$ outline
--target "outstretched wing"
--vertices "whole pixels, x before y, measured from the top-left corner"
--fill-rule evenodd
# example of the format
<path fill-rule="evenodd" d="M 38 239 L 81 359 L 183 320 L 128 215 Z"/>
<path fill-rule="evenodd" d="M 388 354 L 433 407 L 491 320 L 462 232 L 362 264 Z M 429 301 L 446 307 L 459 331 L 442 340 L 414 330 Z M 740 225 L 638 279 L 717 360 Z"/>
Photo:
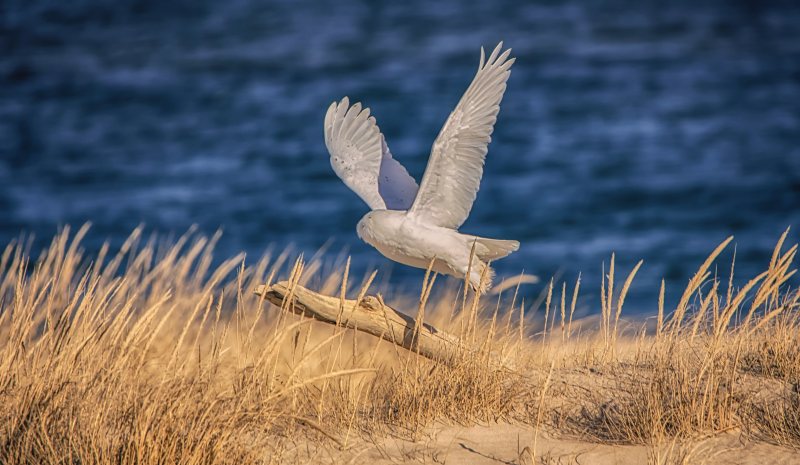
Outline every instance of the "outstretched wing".
<path fill-rule="evenodd" d="M 346 96 L 339 102 L 333 102 L 326 113 L 324 125 L 325 142 L 331 157 L 331 165 L 334 171 L 345 184 L 365 201 L 371 209 L 395 209 L 404 210 L 410 208 L 417 191 L 417 184 L 400 163 L 393 159 L 374 118 L 370 114 L 369 108 L 362 109 L 360 102 L 350 106 L 349 100 Z"/>
<path fill-rule="evenodd" d="M 381 162 L 381 135 L 374 118 L 369 116 L 369 109 L 362 110 L 360 102 L 350 106 L 346 96 L 340 103 L 333 102 L 327 112 L 324 125 L 325 142 L 331 157 L 331 166 L 339 178 L 374 210 L 387 208 L 380 195 L 378 187 L 378 178 Z"/>
<path fill-rule="evenodd" d="M 514 58 L 509 58 L 510 48 L 501 53 L 502 41 L 486 60 L 483 48 L 477 74 L 441 130 L 433 145 L 429 161 L 416 198 L 409 211 L 410 215 L 418 217 L 429 223 L 444 227 L 455 229 L 461 226 L 468 216 L 480 185 L 484 162 L 491 136 Z"/>

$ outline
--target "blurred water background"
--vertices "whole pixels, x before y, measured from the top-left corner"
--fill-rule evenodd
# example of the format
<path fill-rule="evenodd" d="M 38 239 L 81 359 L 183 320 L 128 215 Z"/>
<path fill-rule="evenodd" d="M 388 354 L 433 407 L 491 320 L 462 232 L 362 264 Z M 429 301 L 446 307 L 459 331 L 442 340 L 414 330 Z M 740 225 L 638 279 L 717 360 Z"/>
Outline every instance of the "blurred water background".
<path fill-rule="evenodd" d="M 331 101 L 347 95 L 370 106 L 395 156 L 420 180 L 433 139 L 475 73 L 480 45 L 490 48 L 503 39 L 517 58 L 490 147 L 483 184 L 463 232 L 522 241 L 521 251 L 495 264 L 501 277 L 524 271 L 548 278 L 555 273 L 572 282 L 583 271 L 586 309 L 596 309 L 602 263 L 615 251 L 618 271 L 625 273 L 641 258 L 646 259 L 627 304 L 629 310 L 653 312 L 661 277 L 667 280 L 668 300 L 673 301 L 704 257 L 728 235 L 736 235 L 737 273 L 744 280 L 765 268 L 778 235 L 789 225 L 800 226 L 800 3 L 760 1 L 550 1 L 546 2 L 370 1 L 291 1 L 5 0 L 0 7 L 0 237 L 3 245 L 23 231 L 36 234 L 35 250 L 45 246 L 61 224 L 94 223 L 85 245 L 91 252 L 107 239 L 117 246 L 141 222 L 151 231 L 180 234 L 196 223 L 208 235 L 223 227 L 224 234 L 217 249 L 220 259 L 245 250 L 253 261 L 271 244 L 312 253 L 331 239 L 330 258 L 347 248 L 358 274 L 377 266 L 383 283 L 416 292 L 423 272 L 390 263 L 356 237 L 355 225 L 367 208 L 331 171 L 322 136 L 322 116 Z M 543 284 L 526 288 L 526 294 L 538 295 Z"/>

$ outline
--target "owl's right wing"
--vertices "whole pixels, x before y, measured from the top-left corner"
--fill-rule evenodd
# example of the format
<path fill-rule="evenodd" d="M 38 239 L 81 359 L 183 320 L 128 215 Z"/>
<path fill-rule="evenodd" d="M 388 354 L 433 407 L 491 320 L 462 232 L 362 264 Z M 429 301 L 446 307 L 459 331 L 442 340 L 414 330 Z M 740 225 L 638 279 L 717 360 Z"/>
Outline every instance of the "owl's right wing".
<path fill-rule="evenodd" d="M 333 102 L 326 113 L 324 125 L 325 144 L 330 154 L 331 167 L 341 180 L 374 210 L 381 209 L 406 210 L 411 207 L 418 189 L 417 183 L 400 163 L 392 157 L 382 134 L 368 108 L 362 109 L 360 102 L 350 106 L 348 97 L 344 97 L 340 102 Z"/>

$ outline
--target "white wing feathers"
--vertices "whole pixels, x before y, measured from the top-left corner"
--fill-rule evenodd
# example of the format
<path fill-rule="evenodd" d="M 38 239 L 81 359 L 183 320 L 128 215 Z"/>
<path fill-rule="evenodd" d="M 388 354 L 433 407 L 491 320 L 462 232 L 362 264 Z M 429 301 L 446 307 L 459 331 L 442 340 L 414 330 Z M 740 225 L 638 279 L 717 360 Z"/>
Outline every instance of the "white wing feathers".
<path fill-rule="evenodd" d="M 392 209 L 405 210 L 410 208 L 418 188 L 416 183 L 399 162 L 393 159 L 378 127 L 368 108 L 362 110 L 360 102 L 349 106 L 349 100 L 346 96 L 341 102 L 333 102 L 326 113 L 324 125 L 325 142 L 331 157 L 331 167 L 344 183 L 368 204 L 371 209 Z"/>
<path fill-rule="evenodd" d="M 510 48 L 501 54 L 502 41 L 486 60 L 483 48 L 477 74 L 441 130 L 433 145 L 429 161 L 416 198 L 408 214 L 416 216 L 425 222 L 453 229 L 460 227 L 468 216 L 480 185 L 484 162 L 491 136 L 514 58 L 509 58 Z"/>
<path fill-rule="evenodd" d="M 378 177 L 381 160 L 381 147 L 380 132 L 373 117 L 369 117 L 369 109 L 361 110 L 361 104 L 357 103 L 351 107 L 346 97 L 340 102 L 331 104 L 326 114 L 324 128 L 325 142 L 331 157 L 331 165 L 334 171 L 348 187 L 361 197 L 373 210 L 387 208 L 378 191 Z"/>
<path fill-rule="evenodd" d="M 453 229 L 460 227 L 468 216 L 480 185 L 486 153 L 514 58 L 509 58 L 511 49 L 502 52 L 502 41 L 486 60 L 483 48 L 477 73 L 472 82 L 441 130 L 433 145 L 429 161 L 420 187 L 401 164 L 393 158 L 377 125 L 368 108 L 362 109 L 360 102 L 350 106 L 348 97 L 331 104 L 326 114 L 324 128 L 326 145 L 331 156 L 331 164 L 336 174 L 373 209 L 409 210 L 409 215 L 418 217 L 428 223 Z"/>

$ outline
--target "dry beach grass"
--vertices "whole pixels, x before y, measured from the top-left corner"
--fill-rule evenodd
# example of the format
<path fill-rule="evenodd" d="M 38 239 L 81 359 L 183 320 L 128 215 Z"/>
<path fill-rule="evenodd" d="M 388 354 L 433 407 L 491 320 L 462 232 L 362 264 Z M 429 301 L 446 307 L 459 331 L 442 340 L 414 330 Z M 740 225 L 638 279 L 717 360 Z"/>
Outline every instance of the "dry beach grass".
<path fill-rule="evenodd" d="M 731 240 L 724 242 L 703 262 L 673 310 L 660 305 L 652 323 L 624 322 L 623 303 L 638 268 L 618 274 L 612 257 L 601 291 L 601 317 L 592 321 L 572 319 L 581 283 L 549 283 L 537 312 L 509 297 L 464 295 L 457 289 L 429 294 L 436 277 L 427 276 L 421 296 L 394 296 L 390 305 L 423 315 L 425 320 L 460 337 L 465 349 L 450 360 L 434 362 L 373 337 L 290 315 L 253 294 L 254 287 L 283 278 L 330 295 L 363 296 L 372 278 L 352 279 L 345 268 L 323 263 L 318 257 L 291 259 L 288 250 L 246 266 L 242 257 L 234 257 L 211 269 L 215 239 L 189 234 L 169 245 L 135 231 L 119 252 L 104 248 L 97 256 L 85 257 L 80 245 L 86 227 L 73 234 L 66 229 L 39 258 L 30 257 L 25 240 L 8 245 L 0 257 L 0 463 L 62 464 L 227 463 L 653 463 L 761 463 L 766 455 L 775 463 L 792 463 L 800 444 L 800 293 L 788 285 L 797 248 L 781 237 L 764 272 L 739 287 L 715 272 L 718 256 Z M 512 370 L 489 362 L 496 357 L 506 361 Z"/>

